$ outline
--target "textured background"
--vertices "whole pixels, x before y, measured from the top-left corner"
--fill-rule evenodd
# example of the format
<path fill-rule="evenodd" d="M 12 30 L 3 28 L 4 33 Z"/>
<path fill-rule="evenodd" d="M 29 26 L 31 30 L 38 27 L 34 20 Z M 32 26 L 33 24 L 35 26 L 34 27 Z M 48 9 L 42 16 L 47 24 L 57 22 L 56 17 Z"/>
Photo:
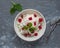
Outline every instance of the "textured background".
<path fill-rule="evenodd" d="M 60 48 L 60 26 L 57 26 L 57 27 L 53 33 L 51 35 L 51 39 L 50 37 L 48 44 L 47 42 L 46 44 L 44 39 L 39 39 L 38 41 L 32 42 L 27 42 L 22 40 L 18 37 L 14 31 L 13 25 L 14 19 L 16 16 L 18 12 L 17 12 L 13 15 L 12 16 L 9 12 L 9 10 L 11 6 L 11 0 L 0 0 L 0 48 Z M 47 22 L 48 19 L 49 21 L 56 17 L 59 17 L 60 15 L 60 0 L 14 0 L 15 2 L 20 3 L 22 3 L 20 4 L 24 7 L 22 8 L 25 9 L 30 8 L 35 9 L 39 11 L 45 16 Z M 47 28 L 49 29 L 46 29 L 46 32 L 48 33 L 50 29 L 49 26 L 49 24 L 47 24 Z M 46 34 L 46 35 L 47 35 L 48 34 Z"/>

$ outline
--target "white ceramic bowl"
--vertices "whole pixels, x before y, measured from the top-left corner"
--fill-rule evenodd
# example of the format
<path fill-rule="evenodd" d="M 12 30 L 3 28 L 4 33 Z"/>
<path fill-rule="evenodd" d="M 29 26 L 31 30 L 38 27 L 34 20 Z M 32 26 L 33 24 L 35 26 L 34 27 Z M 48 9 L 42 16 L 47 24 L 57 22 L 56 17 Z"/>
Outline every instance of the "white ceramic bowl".
<path fill-rule="evenodd" d="M 14 29 L 17 35 L 22 39 L 26 41 L 33 41 L 37 40 L 42 37 L 45 31 L 46 27 L 46 22 L 44 17 L 39 11 L 32 9 L 26 9 L 18 13 L 16 17 L 15 16 L 14 25 Z M 22 13 L 23 14 L 30 13 L 34 13 L 35 12 L 41 16 L 44 20 L 44 25 L 42 29 L 42 30 L 39 31 L 39 35 L 36 37 L 27 38 L 22 35 L 21 35 L 16 26 L 16 20 L 18 16 Z"/>

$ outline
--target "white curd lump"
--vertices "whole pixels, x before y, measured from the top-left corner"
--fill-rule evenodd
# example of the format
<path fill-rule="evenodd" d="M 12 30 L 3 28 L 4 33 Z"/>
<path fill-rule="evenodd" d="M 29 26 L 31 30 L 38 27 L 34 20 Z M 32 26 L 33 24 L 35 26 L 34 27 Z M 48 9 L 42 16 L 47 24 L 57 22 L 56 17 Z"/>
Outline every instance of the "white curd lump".
<path fill-rule="evenodd" d="M 24 14 L 19 15 L 17 19 L 16 20 L 16 24 L 17 28 L 21 35 L 23 35 L 25 37 L 31 37 L 38 36 L 39 35 L 39 31 L 43 29 L 44 21 L 44 20 L 41 16 L 36 14 L 37 13 L 32 13 L 34 14 L 28 14 L 22 15 Z"/>

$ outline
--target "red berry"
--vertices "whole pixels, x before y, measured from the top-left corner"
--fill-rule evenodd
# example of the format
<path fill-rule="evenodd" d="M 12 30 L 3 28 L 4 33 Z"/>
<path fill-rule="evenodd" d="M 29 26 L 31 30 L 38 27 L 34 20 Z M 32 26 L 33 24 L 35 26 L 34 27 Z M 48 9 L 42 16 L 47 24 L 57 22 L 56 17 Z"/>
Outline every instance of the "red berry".
<path fill-rule="evenodd" d="M 40 26 L 38 26 L 39 29 L 43 29 L 42 28 L 41 24 Z"/>
<path fill-rule="evenodd" d="M 37 36 L 38 34 L 39 33 L 34 33 L 34 36 Z"/>
<path fill-rule="evenodd" d="M 24 37 L 27 37 L 29 35 L 26 33 L 22 35 L 26 36 Z"/>
<path fill-rule="evenodd" d="M 43 18 L 39 18 L 39 22 L 42 22 L 43 20 Z"/>
<path fill-rule="evenodd" d="M 29 20 L 32 20 L 32 17 L 29 17 Z"/>
<path fill-rule="evenodd" d="M 23 15 L 21 13 L 21 18 L 23 18 Z"/>
<path fill-rule="evenodd" d="M 34 27 L 36 24 L 36 22 L 34 22 Z"/>
<path fill-rule="evenodd" d="M 31 36 L 31 34 L 29 33 L 26 34 L 29 36 Z"/>
<path fill-rule="evenodd" d="M 37 16 L 34 12 L 34 17 L 38 17 Z"/>
<path fill-rule="evenodd" d="M 19 24 L 22 20 L 23 19 L 18 19 Z"/>

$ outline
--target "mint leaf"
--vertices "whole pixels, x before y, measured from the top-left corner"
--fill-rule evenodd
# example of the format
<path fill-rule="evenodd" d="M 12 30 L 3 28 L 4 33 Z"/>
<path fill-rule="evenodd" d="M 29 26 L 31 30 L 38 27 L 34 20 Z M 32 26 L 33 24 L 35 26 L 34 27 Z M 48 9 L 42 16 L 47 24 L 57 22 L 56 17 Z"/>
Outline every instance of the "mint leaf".
<path fill-rule="evenodd" d="M 28 29 L 28 26 L 26 26 L 22 27 L 26 30 Z"/>
<path fill-rule="evenodd" d="M 13 6 L 10 10 L 10 13 L 13 14 L 14 14 L 16 10 Z"/>
<path fill-rule="evenodd" d="M 22 7 L 21 4 L 16 4 L 14 5 L 16 10 L 18 11 L 22 11 Z"/>
<path fill-rule="evenodd" d="M 36 27 L 33 27 L 29 28 L 29 30 L 32 34 L 36 29 Z"/>
<path fill-rule="evenodd" d="M 12 1 L 12 6 L 10 10 L 10 13 L 13 14 L 17 11 L 22 11 L 22 5 L 14 2 L 12 0 L 11 3 Z"/>
<path fill-rule="evenodd" d="M 30 28 L 32 25 L 32 23 L 31 22 L 26 25 Z"/>

